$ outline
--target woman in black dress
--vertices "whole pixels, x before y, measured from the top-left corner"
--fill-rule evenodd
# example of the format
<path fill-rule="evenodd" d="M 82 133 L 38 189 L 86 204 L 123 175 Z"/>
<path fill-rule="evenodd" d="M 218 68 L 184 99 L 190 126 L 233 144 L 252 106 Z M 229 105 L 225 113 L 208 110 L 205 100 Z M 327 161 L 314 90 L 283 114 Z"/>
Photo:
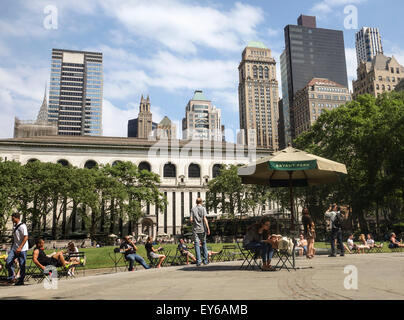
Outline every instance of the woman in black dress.
<path fill-rule="evenodd" d="M 307 247 L 306 256 L 309 260 L 313 258 L 315 254 L 314 243 L 316 234 L 315 233 L 315 226 L 307 208 L 304 208 L 302 213 L 303 213 L 302 221 L 304 229 L 305 238 L 307 239 Z"/>

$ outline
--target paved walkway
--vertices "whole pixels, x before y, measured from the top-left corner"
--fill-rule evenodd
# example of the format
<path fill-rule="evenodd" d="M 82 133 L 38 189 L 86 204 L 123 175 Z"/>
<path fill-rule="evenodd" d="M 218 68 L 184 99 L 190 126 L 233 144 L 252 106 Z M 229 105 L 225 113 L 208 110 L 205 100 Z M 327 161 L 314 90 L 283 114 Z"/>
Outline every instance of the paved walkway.
<path fill-rule="evenodd" d="M 213 300 L 230 300 L 313 299 L 317 300 L 334 299 L 397 299 L 404 300 L 404 253 L 395 253 L 391 254 L 377 254 L 349 255 L 344 257 L 330 258 L 321 255 L 311 260 L 298 257 L 297 266 L 304 267 L 312 266 L 312 269 L 303 269 L 289 272 L 285 270 L 274 272 L 251 271 L 239 270 L 240 261 L 220 263 L 215 263 L 197 268 L 193 265 L 147 270 L 139 269 L 134 272 L 126 272 L 88 276 L 80 278 L 59 281 L 57 290 L 47 290 L 40 284 L 27 285 L 23 287 L 0 287 L 0 299 L 116 299 L 123 300 L 127 299 L 196 300 L 208 299 Z M 356 267 L 358 271 L 358 290 L 348 290 L 344 288 L 344 280 L 346 276 L 344 269 L 348 264 Z"/>

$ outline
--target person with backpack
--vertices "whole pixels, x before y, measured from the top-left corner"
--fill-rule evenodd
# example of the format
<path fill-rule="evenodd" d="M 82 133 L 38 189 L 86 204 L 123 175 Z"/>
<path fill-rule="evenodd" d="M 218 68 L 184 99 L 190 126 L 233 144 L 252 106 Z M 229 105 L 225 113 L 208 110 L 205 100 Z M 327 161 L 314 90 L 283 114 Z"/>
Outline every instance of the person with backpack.
<path fill-rule="evenodd" d="M 28 235 L 28 230 L 26 224 L 21 222 L 19 213 L 12 213 L 13 231 L 13 243 L 10 251 L 6 261 L 6 265 L 8 270 L 8 276 L 7 280 L 9 285 L 15 284 L 16 285 L 24 285 L 25 272 L 26 266 L 26 261 L 27 251 L 29 250 Z M 16 280 L 14 270 L 14 259 L 18 259 L 19 264 L 20 268 L 20 277 L 18 281 Z"/>
<path fill-rule="evenodd" d="M 336 257 L 335 239 L 337 239 L 339 245 L 341 249 L 341 256 L 345 256 L 345 249 L 343 244 L 342 235 L 342 231 L 344 222 L 344 218 L 343 213 L 341 213 L 340 207 L 333 203 L 325 213 L 325 216 L 330 219 L 331 229 L 331 253 L 328 257 Z"/>

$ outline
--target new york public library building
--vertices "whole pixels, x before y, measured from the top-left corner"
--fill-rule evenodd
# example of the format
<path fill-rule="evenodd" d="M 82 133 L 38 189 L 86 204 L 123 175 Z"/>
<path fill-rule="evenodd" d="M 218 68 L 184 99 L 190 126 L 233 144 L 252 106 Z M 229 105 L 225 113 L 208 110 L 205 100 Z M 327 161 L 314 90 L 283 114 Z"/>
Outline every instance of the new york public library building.
<path fill-rule="evenodd" d="M 165 210 L 159 210 L 153 205 L 144 205 L 144 212 L 137 225 L 137 234 L 146 234 L 154 238 L 159 235 L 175 236 L 181 234 L 181 229 L 184 217 L 189 217 L 191 209 L 198 197 L 206 200 L 207 185 L 210 180 L 216 177 L 221 165 L 244 165 L 271 154 L 271 150 L 251 148 L 241 145 L 219 141 L 163 139 L 159 140 L 150 140 L 133 138 L 82 136 L 39 136 L 41 137 L 18 138 L 0 140 L 0 158 L 4 161 L 17 161 L 24 165 L 31 161 L 58 163 L 65 165 L 71 165 L 78 168 L 92 168 L 98 165 L 113 164 L 119 161 L 129 161 L 138 166 L 141 170 L 145 169 L 160 175 L 160 191 L 164 193 L 168 201 Z M 67 217 L 70 222 L 67 228 L 68 234 L 71 229 L 71 208 L 67 208 Z M 209 215 L 221 215 L 220 210 L 211 208 L 208 212 Z M 76 231 L 80 232 L 81 222 L 77 216 Z M 127 232 L 127 224 L 123 223 L 123 234 Z M 267 204 L 266 209 L 271 210 L 271 204 Z M 51 217 L 49 217 L 49 230 L 51 227 Z"/>

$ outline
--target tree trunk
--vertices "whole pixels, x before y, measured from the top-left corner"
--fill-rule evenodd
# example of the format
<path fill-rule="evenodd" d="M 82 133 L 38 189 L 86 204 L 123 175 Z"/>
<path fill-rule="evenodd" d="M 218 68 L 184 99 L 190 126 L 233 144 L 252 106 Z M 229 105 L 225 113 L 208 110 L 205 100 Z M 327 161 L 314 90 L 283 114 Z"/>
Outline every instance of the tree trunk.
<path fill-rule="evenodd" d="M 100 228 L 100 232 L 102 233 L 104 232 L 105 216 L 105 200 L 102 196 L 101 209 L 101 213 Z"/>
<path fill-rule="evenodd" d="M 368 232 L 368 228 L 367 223 L 365 218 L 363 209 L 360 209 L 358 212 L 358 219 L 360 228 L 362 233 L 367 234 Z"/>
<path fill-rule="evenodd" d="M 63 200 L 63 209 L 62 226 L 62 230 L 63 238 L 66 239 L 67 235 L 66 221 L 67 215 L 67 197 L 65 196 Z"/>
<path fill-rule="evenodd" d="M 77 208 L 77 203 L 74 199 L 73 202 L 73 204 L 71 220 L 72 221 L 71 232 L 75 232 L 76 228 L 76 224 Z"/>
<path fill-rule="evenodd" d="M 85 218 L 84 218 L 86 215 L 86 205 L 83 205 L 81 211 L 81 227 L 82 231 L 86 231 L 86 229 Z"/>
<path fill-rule="evenodd" d="M 114 232 L 114 228 L 115 212 L 114 203 L 114 199 L 111 200 L 110 209 L 110 234 Z"/>
<path fill-rule="evenodd" d="M 58 198 L 56 197 L 54 197 L 53 202 L 53 212 L 52 229 L 52 238 L 55 239 L 56 239 L 57 233 L 57 206 Z"/>
<path fill-rule="evenodd" d="M 37 213 L 37 208 L 38 202 L 37 197 L 38 196 L 34 195 L 33 205 L 32 212 L 32 233 L 35 234 L 35 232 L 37 224 L 37 218 L 38 220 Z"/>

